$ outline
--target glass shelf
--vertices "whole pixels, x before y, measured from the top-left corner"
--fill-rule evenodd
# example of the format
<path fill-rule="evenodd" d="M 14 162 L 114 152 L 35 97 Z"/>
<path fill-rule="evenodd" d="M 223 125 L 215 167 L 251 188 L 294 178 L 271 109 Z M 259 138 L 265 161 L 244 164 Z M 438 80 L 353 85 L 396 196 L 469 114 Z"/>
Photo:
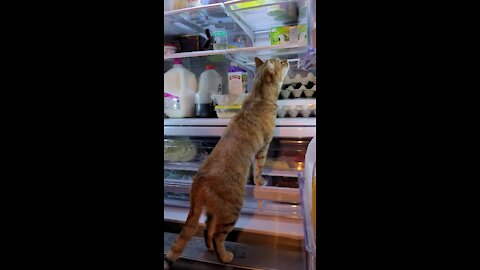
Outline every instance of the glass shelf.
<path fill-rule="evenodd" d="M 250 30 L 255 33 L 264 32 L 269 32 L 274 27 L 286 25 L 306 24 L 306 8 L 305 1 L 272 1 L 258 0 L 256 1 L 249 1 L 246 3 L 230 3 L 226 4 L 231 12 L 237 15 L 240 20 L 245 23 Z"/>
<path fill-rule="evenodd" d="M 307 51 L 307 43 L 294 43 L 278 45 L 270 45 L 269 32 L 273 27 L 306 24 L 305 5 L 305 0 L 289 1 L 283 0 L 267 0 L 245 1 L 236 0 L 219 3 L 164 12 L 164 36 L 169 38 L 185 35 L 197 35 L 207 38 L 206 29 L 213 31 L 226 31 L 230 39 L 237 35 L 244 35 L 248 37 L 244 48 L 232 48 L 224 50 L 214 50 L 185 52 L 164 56 L 166 61 L 176 58 L 200 57 L 216 55 L 224 55 L 230 60 L 252 66 L 255 57 L 266 58 L 270 57 L 289 58 L 298 58 Z"/>
<path fill-rule="evenodd" d="M 276 187 L 258 187 L 250 185 L 246 185 L 246 196 L 244 205 L 241 211 L 244 214 L 274 216 L 279 216 L 292 219 L 301 219 L 302 211 L 300 203 L 301 201 L 299 189 Z M 192 180 L 186 180 L 168 179 L 167 177 L 164 181 L 164 202 L 166 205 L 189 208 L 189 195 L 191 188 Z"/>
<path fill-rule="evenodd" d="M 187 8 L 164 12 L 164 32 L 166 36 L 204 34 L 207 28 L 212 31 L 223 30 L 230 32 L 246 32 L 254 41 L 256 33 L 268 31 L 273 27 L 287 25 L 292 25 L 306 23 L 306 0 L 293 1 L 283 0 L 267 0 L 245 1 L 225 1 L 227 2 Z"/>
<path fill-rule="evenodd" d="M 212 31 L 216 31 L 241 32 L 242 30 L 238 24 L 230 17 L 229 17 L 225 11 L 225 7 L 223 3 L 216 3 L 218 4 L 213 4 L 176 10 L 164 12 L 164 35 L 167 36 L 192 35 L 202 35 L 206 37 L 205 32 L 206 28 Z"/>
<path fill-rule="evenodd" d="M 274 56 L 281 57 L 287 55 L 292 55 L 301 54 L 307 51 L 306 44 L 287 44 L 283 45 L 267 46 L 257 47 L 235 48 L 234 49 L 218 50 L 196 51 L 191 52 L 177 53 L 164 56 L 164 60 L 169 60 L 177 58 L 184 58 L 197 57 L 217 55 L 223 55 L 230 54 L 234 55 L 238 54 L 238 58 L 239 57 L 246 63 L 253 62 L 255 57 L 261 58 L 267 56 Z"/>

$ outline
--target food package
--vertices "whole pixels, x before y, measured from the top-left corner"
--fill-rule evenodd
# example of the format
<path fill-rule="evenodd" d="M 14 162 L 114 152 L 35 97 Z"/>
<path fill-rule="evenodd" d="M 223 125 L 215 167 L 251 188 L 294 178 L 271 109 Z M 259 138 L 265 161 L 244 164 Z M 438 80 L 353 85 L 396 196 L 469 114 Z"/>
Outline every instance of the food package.
<path fill-rule="evenodd" d="M 172 162 L 185 162 L 193 160 L 197 155 L 197 147 L 192 141 L 187 138 L 177 138 L 173 139 L 164 139 L 164 160 Z"/>
<path fill-rule="evenodd" d="M 271 45 L 276 45 L 289 44 L 290 42 L 290 26 L 277 26 L 279 27 L 274 27 L 271 29 L 270 36 Z"/>

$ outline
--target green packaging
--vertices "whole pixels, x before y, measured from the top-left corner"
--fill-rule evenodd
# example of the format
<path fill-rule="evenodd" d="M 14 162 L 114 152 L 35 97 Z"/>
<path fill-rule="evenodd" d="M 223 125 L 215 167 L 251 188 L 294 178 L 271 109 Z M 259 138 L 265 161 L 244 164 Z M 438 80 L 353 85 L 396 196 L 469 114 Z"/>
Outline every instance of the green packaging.
<path fill-rule="evenodd" d="M 279 27 L 274 27 L 271 29 L 270 36 L 271 45 L 279 45 L 286 44 L 290 43 L 290 26 L 277 26 Z"/>

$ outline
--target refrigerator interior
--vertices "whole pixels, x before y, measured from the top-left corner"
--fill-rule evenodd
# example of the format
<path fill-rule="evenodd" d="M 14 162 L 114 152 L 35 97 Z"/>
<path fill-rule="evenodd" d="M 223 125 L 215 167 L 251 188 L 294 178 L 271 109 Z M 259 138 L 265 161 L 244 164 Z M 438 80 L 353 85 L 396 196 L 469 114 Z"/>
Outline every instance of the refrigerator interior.
<path fill-rule="evenodd" d="M 240 218 L 227 238 L 227 249 L 232 250 L 235 255 L 234 261 L 227 265 L 219 264 L 215 255 L 208 252 L 204 243 L 203 235 L 205 215 L 201 217 L 198 231 L 187 246 L 180 260 L 175 263 L 173 269 L 308 269 L 309 265 L 307 255 L 305 237 L 305 225 L 299 179 L 305 160 L 305 153 L 309 142 L 316 133 L 316 114 L 311 113 L 306 116 L 289 111 L 284 118 L 278 118 L 273 140 L 270 145 L 263 176 L 268 181 L 265 187 L 255 187 L 251 178 L 246 188 L 247 194 Z M 218 3 L 201 6 L 164 11 L 164 33 L 165 43 L 173 43 L 178 36 L 197 35 L 205 38 L 205 29 L 227 31 L 229 42 L 239 35 L 246 36 L 245 48 L 230 48 L 225 50 L 178 52 L 172 55 L 164 55 L 164 73 L 173 66 L 173 59 L 178 58 L 182 60 L 182 64 L 199 78 L 206 65 L 213 65 L 222 78 L 222 93 L 228 93 L 227 74 L 230 65 L 233 61 L 248 72 L 247 89 L 250 93 L 255 73 L 255 57 L 265 60 L 273 57 L 289 60 L 291 80 L 297 74 L 305 78 L 310 73 L 317 76 L 315 65 L 310 65 L 306 70 L 302 63 L 303 58 L 311 53 L 311 42 L 274 45 L 270 45 L 270 32 L 273 27 L 309 24 L 308 38 L 311 39 L 311 27 L 306 15 L 311 12 L 307 7 L 315 1 L 286 1 L 276 0 L 254 1 L 232 0 L 234 1 L 209 1 Z M 211 118 L 207 119 L 186 118 L 182 119 L 165 119 L 164 148 L 164 233 L 165 237 L 164 252 L 168 251 L 176 236 L 181 230 L 189 210 L 189 194 L 192 177 L 215 146 L 230 119 Z M 279 96 L 279 100 L 296 103 L 300 99 L 315 103 L 314 98 L 319 98 L 316 90 L 312 96 L 308 97 L 303 92 L 300 98 Z M 271 16 L 286 11 L 282 16 Z M 319 83 L 315 82 L 318 89 Z"/>

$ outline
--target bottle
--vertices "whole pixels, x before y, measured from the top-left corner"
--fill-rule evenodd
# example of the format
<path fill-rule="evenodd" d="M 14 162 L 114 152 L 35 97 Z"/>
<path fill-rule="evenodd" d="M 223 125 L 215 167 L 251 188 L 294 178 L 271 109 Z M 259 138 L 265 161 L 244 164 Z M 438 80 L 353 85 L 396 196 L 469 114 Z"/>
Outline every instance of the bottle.
<path fill-rule="evenodd" d="M 198 91 L 195 96 L 196 112 L 196 116 L 204 118 L 213 117 L 215 116 L 215 113 L 211 96 L 213 94 L 222 94 L 222 79 L 219 73 L 215 69 L 213 65 L 207 65 L 204 70 L 200 75 Z"/>
<path fill-rule="evenodd" d="M 231 94 L 235 94 L 239 95 L 243 94 L 247 92 L 247 71 L 239 67 L 236 63 L 232 62 L 230 68 L 229 66 L 228 75 L 228 93 Z"/>
<path fill-rule="evenodd" d="M 164 114 L 171 118 L 177 118 L 194 117 L 195 113 L 195 94 L 197 91 L 197 80 L 195 75 L 184 67 L 180 59 L 174 59 L 173 63 L 173 67 L 164 74 Z"/>

